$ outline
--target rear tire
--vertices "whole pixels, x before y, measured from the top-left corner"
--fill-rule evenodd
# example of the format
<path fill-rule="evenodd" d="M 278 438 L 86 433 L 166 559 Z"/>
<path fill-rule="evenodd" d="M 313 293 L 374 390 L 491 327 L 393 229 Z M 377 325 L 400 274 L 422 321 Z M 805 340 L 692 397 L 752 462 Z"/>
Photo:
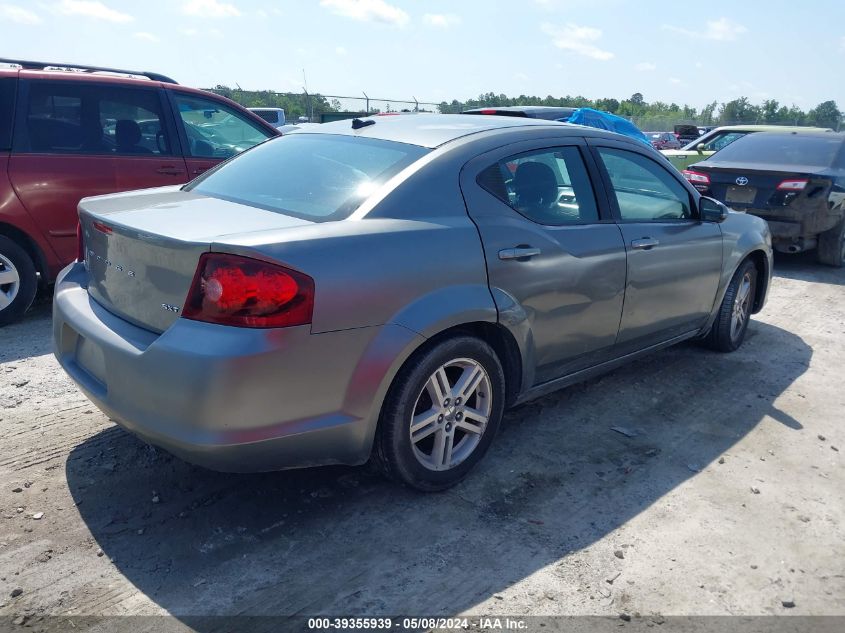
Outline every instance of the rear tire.
<path fill-rule="evenodd" d="M 817 262 L 837 268 L 841 268 L 845 259 L 845 217 L 843 217 L 834 227 L 819 235 L 817 251 Z"/>
<path fill-rule="evenodd" d="M 15 242 L 4 236 L 0 236 L 0 327 L 14 322 L 20 319 L 33 302 L 37 289 L 37 272 L 34 264 L 28 253 Z"/>
<path fill-rule="evenodd" d="M 493 349 L 480 339 L 468 336 L 456 336 L 442 341 L 413 355 L 404 365 L 391 386 L 381 412 L 374 453 L 375 461 L 387 477 L 422 491 L 437 491 L 446 489 L 458 483 L 486 453 L 497 431 L 504 411 L 505 381 L 502 366 Z"/>
<path fill-rule="evenodd" d="M 716 319 L 704 341 L 707 346 L 717 351 L 724 352 L 732 352 L 737 350 L 743 343 L 749 322 L 755 296 L 758 272 L 754 263 L 749 260 L 745 260 L 736 271 L 729 284 L 717 315 Z"/>

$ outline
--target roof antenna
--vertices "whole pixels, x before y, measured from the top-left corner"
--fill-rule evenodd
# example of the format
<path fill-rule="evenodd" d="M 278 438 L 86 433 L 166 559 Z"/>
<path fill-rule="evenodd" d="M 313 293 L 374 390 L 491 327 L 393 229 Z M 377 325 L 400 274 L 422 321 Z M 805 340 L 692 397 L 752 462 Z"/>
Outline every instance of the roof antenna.
<path fill-rule="evenodd" d="M 363 120 L 359 118 L 353 118 L 352 121 L 352 129 L 356 130 L 372 125 L 373 125 L 377 122 L 371 119 L 369 120 Z"/>

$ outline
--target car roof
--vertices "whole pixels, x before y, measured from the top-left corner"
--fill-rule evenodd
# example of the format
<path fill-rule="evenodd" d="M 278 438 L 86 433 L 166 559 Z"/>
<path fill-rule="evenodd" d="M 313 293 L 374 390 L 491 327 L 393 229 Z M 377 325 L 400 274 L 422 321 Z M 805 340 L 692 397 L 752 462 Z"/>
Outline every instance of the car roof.
<path fill-rule="evenodd" d="M 359 119 L 331 122 L 298 130 L 296 134 L 335 134 L 370 138 L 411 144 L 431 148 L 437 147 L 462 137 L 498 129 L 547 127 L 574 136 L 604 136 L 615 139 L 619 135 L 602 130 L 542 119 L 491 115 L 487 116 L 469 117 L 458 114 L 421 114 L 413 116 L 369 117 L 359 120 L 372 123 L 354 130 L 352 122 Z"/>
<path fill-rule="evenodd" d="M 717 127 L 710 131 L 720 131 L 724 130 L 733 131 L 747 131 L 751 132 L 766 131 L 827 131 L 831 128 L 798 126 L 764 125 L 730 125 Z"/>

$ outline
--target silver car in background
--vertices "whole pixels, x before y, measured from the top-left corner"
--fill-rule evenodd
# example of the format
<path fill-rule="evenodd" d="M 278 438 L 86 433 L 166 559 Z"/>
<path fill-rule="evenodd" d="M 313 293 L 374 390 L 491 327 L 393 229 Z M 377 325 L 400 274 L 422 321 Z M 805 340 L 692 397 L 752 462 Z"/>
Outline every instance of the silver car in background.
<path fill-rule="evenodd" d="M 700 338 L 719 351 L 733 351 L 741 345 L 751 314 L 763 308 L 771 276 L 771 244 L 766 223 L 700 196 L 665 159 L 635 140 L 596 129 L 524 118 L 411 115 L 336 122 L 263 143 L 186 185 L 89 198 L 80 202 L 80 258 L 61 273 L 54 294 L 54 343 L 57 360 L 97 406 L 129 431 L 187 460 L 223 471 L 260 471 L 327 464 L 361 464 L 373 457 L 390 477 L 422 490 L 439 490 L 458 482 L 487 451 L 507 407 L 565 386 L 682 340 Z"/>

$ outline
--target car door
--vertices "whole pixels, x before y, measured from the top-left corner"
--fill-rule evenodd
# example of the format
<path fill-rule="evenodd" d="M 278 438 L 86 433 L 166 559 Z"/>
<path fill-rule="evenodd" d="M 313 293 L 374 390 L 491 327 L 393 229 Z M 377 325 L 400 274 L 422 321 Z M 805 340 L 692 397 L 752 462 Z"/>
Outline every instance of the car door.
<path fill-rule="evenodd" d="M 178 129 L 190 178 L 192 179 L 221 162 L 271 137 L 275 134 L 223 101 L 213 98 L 175 90 L 168 91 Z"/>
<path fill-rule="evenodd" d="M 649 151 L 636 149 L 631 145 L 602 139 L 590 141 L 604 178 L 609 199 L 624 239 L 627 255 L 627 280 L 622 318 L 618 339 L 620 353 L 662 342 L 700 328 L 711 314 L 722 270 L 723 244 L 719 224 L 700 221 L 695 197 L 681 177 L 649 155 Z"/>
<path fill-rule="evenodd" d="M 525 370 L 533 375 L 527 382 L 535 385 L 598 363 L 610 356 L 617 335 L 622 308 L 626 266 L 624 241 L 605 204 L 600 206 L 595 195 L 584 141 L 567 139 L 563 140 L 522 142 L 494 150 L 469 161 L 462 171 L 461 184 L 469 214 L 478 227 L 484 248 L 490 286 L 501 311 L 507 302 L 514 302 L 530 323 L 533 362 Z"/>
<path fill-rule="evenodd" d="M 150 88 L 123 88 L 104 91 L 99 95 L 99 116 L 106 135 L 114 146 L 114 158 L 115 180 L 118 191 L 186 183 L 190 179 L 167 102 L 162 90 Z"/>
<path fill-rule="evenodd" d="M 161 103 L 156 88 L 133 89 L 120 84 L 65 80 L 21 80 L 14 138 L 14 150 L 9 163 L 9 178 L 19 198 L 63 263 L 71 262 L 76 254 L 77 203 L 84 197 L 187 181 L 187 171 L 181 158 L 156 154 L 123 156 L 117 145 L 116 134 L 117 120 L 104 115 L 100 108 L 106 103 L 112 104 L 110 113 L 130 118 L 141 111 L 140 104 Z M 172 166 L 175 171 L 181 168 L 181 176 L 162 171 Z"/>

